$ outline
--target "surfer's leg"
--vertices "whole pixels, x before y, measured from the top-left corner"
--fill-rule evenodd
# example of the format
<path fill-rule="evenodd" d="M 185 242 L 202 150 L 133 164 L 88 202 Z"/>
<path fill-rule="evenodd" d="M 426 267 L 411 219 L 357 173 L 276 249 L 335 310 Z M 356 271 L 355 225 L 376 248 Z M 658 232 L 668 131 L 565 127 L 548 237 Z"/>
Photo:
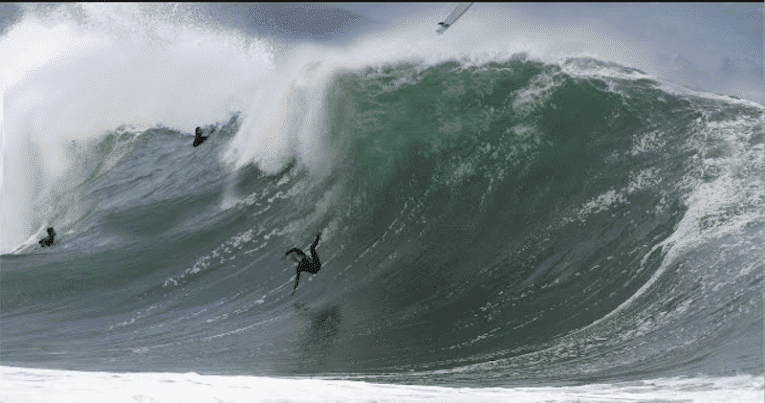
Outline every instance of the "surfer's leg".
<path fill-rule="evenodd" d="M 299 282 L 301 271 L 299 268 L 297 269 L 296 280 L 293 289 L 293 293 L 295 292 Z"/>
<path fill-rule="evenodd" d="M 321 267 L 321 263 L 315 249 L 316 245 L 318 242 L 318 237 L 317 240 L 310 248 L 311 258 L 311 262 L 310 266 L 311 266 L 310 272 L 314 274 L 318 272 Z"/>
<path fill-rule="evenodd" d="M 315 249 L 317 246 L 319 242 L 321 234 L 321 232 L 319 232 L 310 248 L 310 250 L 312 261 L 312 265 L 311 263 L 312 268 L 311 272 L 316 273 L 320 269 L 321 265 L 320 261 Z"/>

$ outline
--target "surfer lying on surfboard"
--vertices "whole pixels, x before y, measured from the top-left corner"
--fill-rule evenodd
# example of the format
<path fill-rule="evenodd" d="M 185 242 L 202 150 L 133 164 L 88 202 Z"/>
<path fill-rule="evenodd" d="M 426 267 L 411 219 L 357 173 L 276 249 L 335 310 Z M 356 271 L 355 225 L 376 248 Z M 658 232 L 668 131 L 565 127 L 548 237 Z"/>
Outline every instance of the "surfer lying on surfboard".
<path fill-rule="evenodd" d="M 319 242 L 321 233 L 319 233 L 310 248 L 311 257 L 309 257 L 301 250 L 297 248 L 294 248 L 286 252 L 285 255 L 293 254 L 292 257 L 295 262 L 298 262 L 296 278 L 292 294 L 296 291 L 300 278 L 301 272 L 306 272 L 315 274 L 321 269 L 321 264 L 315 249 Z"/>

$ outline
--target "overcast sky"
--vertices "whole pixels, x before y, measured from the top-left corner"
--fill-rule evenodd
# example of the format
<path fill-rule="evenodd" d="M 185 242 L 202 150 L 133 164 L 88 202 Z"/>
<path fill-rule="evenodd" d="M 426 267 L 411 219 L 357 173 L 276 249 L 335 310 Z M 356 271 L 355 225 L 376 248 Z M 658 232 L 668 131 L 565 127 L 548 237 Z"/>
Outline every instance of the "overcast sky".
<path fill-rule="evenodd" d="M 572 47 L 596 52 L 602 59 L 642 70 L 647 73 L 690 88 L 723 94 L 765 103 L 765 91 L 763 87 L 763 31 L 765 6 L 760 3 L 475 3 L 445 35 L 458 35 L 468 39 L 473 35 L 486 35 L 473 28 L 484 22 L 496 24 L 498 16 L 504 25 L 497 31 L 514 32 L 530 41 L 563 42 L 571 43 L 579 40 L 582 44 Z M 408 24 L 430 18 L 435 29 L 437 22 L 445 18 L 456 3 L 317 3 L 310 4 L 278 3 L 202 3 L 194 4 L 184 3 L 183 7 L 193 7 L 207 20 L 224 27 L 237 29 L 248 34 L 291 41 L 312 41 L 341 44 L 372 33 L 383 35 Z M 12 24 L 22 18 L 25 6 L 0 2 L 0 35 L 4 35 Z"/>

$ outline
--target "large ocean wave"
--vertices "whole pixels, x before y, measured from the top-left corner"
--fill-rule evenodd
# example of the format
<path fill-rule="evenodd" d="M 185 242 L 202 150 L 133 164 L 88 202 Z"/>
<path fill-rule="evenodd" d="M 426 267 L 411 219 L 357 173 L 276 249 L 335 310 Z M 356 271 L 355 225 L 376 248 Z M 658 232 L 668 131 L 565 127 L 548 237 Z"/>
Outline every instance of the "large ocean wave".
<path fill-rule="evenodd" d="M 64 69 L 43 64 L 6 90 L 4 157 L 2 288 L 2 364 L 52 368 L 262 374 L 316 374 L 397 382 L 483 385 L 549 383 L 703 374 L 763 373 L 763 107 L 751 102 L 674 87 L 640 71 L 591 58 L 552 60 L 527 52 L 487 55 L 459 50 L 408 57 L 420 44 L 389 57 L 372 56 L 370 44 L 355 45 L 364 52 L 315 47 L 273 57 L 265 43 L 174 25 L 172 41 L 161 29 L 122 44 L 109 18 L 109 35 L 98 37 L 100 23 L 59 25 L 29 18 L 9 34 L 72 35 L 84 45 L 62 56 Z M 305 248 L 318 231 L 324 234 L 317 250 L 324 267 L 290 296 L 295 269 L 282 254 L 294 246 Z M 41 249 L 36 245 L 46 225 L 60 233 L 55 247 Z M 193 128 L 201 125 L 211 137 L 199 148 L 191 148 Z"/>

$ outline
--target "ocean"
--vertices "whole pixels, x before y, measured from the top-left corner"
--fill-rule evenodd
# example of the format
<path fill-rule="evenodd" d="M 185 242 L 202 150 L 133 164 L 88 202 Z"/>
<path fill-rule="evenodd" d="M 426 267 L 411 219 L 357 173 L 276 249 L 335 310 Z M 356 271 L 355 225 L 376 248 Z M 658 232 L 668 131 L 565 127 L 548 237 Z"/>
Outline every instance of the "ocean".
<path fill-rule="evenodd" d="M 0 326 L 1 402 L 100 401 L 111 394 L 125 401 L 721 401 L 763 401 L 763 244 L 764 206 L 763 106 L 750 101 L 686 89 L 626 66 L 585 56 L 550 60 L 522 51 L 488 55 L 433 54 L 423 58 L 371 56 L 370 44 L 356 44 L 366 55 L 344 63 L 341 50 L 321 45 L 279 58 L 265 42 L 192 30 L 176 30 L 169 41 L 147 34 L 141 42 L 106 39 L 91 27 L 84 51 L 63 58 L 63 73 L 45 64 L 4 91 L 4 215 L 5 239 L 16 239 L 0 256 Z M 322 234 L 317 250 L 323 266 L 316 275 L 304 275 L 294 296 L 295 264 L 283 254 L 294 246 L 306 251 L 318 232 Z M 56 244 L 45 249 L 37 245 L 49 225 L 57 230 Z M 212 53 L 220 70 L 193 82 Z M 89 66 L 104 52 L 111 52 L 105 75 Z M 200 147 L 191 147 L 195 125 L 211 136 Z"/>

